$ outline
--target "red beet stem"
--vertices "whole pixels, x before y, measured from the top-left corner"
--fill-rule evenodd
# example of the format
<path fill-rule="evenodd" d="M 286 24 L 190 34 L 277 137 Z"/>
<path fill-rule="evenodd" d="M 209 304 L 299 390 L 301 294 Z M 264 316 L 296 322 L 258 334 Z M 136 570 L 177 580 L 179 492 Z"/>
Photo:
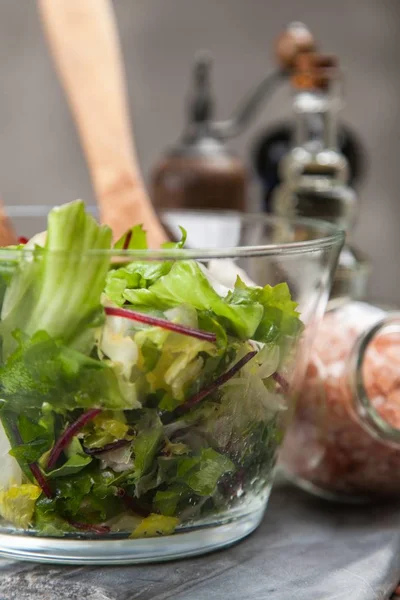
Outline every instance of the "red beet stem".
<path fill-rule="evenodd" d="M 216 335 L 213 333 L 177 324 L 167 320 L 130 310 L 121 308 L 105 307 L 106 314 L 112 316 L 118 316 L 135 321 L 169 330 L 178 333 L 213 343 L 216 342 Z"/>
<path fill-rule="evenodd" d="M 219 387 L 224 384 L 230 379 L 257 354 L 257 351 L 251 351 L 242 358 L 232 367 L 226 372 L 220 376 L 211 384 L 187 400 L 184 404 L 179 407 L 178 411 L 182 413 L 186 412 L 196 405 L 207 396 L 213 392 Z"/>
<path fill-rule="evenodd" d="M 28 243 L 29 240 L 30 239 L 24 236 L 19 236 L 18 239 L 19 244 L 23 244 L 24 245 Z"/>
<path fill-rule="evenodd" d="M 285 393 L 285 394 L 289 392 L 289 387 L 290 387 L 288 382 L 282 375 L 277 372 L 276 372 L 272 374 L 272 377 L 277 384 L 281 387 L 283 393 Z"/>
<path fill-rule="evenodd" d="M 126 233 L 125 238 L 123 245 L 123 250 L 127 250 L 129 247 L 130 242 L 132 237 L 132 230 L 130 230 Z"/>
<path fill-rule="evenodd" d="M 29 467 L 36 481 L 43 492 L 47 498 L 52 498 L 53 494 L 51 490 L 47 480 L 41 471 L 40 466 L 36 463 L 29 463 Z"/>
<path fill-rule="evenodd" d="M 82 414 L 74 423 L 73 423 L 68 427 L 54 445 L 49 457 L 47 465 L 47 470 L 48 470 L 54 467 L 61 453 L 70 442 L 73 437 L 84 427 L 86 423 L 95 418 L 101 411 L 101 409 L 92 409 Z"/>
<path fill-rule="evenodd" d="M 130 440 L 123 439 L 107 444 L 102 447 L 88 448 L 84 448 L 85 453 L 89 455 L 95 455 L 115 450 L 121 448 L 130 444 Z"/>
<path fill-rule="evenodd" d="M 71 520 L 68 520 L 68 522 L 72 527 L 85 531 L 90 531 L 99 534 L 106 534 L 110 532 L 110 527 L 103 525 L 89 524 Z"/>

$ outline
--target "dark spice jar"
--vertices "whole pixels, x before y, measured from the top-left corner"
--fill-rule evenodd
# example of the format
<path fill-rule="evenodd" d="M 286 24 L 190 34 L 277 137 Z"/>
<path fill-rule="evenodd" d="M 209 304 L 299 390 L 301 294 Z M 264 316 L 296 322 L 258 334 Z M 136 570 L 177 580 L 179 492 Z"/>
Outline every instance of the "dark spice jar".
<path fill-rule="evenodd" d="M 245 211 L 247 173 L 245 167 L 240 159 L 231 154 L 223 140 L 214 129 L 212 121 L 213 103 L 210 91 L 209 73 L 210 67 L 209 60 L 202 58 L 196 62 L 194 70 L 194 90 L 189 105 L 189 121 L 185 131 L 181 138 L 156 164 L 151 175 L 151 193 L 154 204 L 158 210 L 179 208 L 202 209 L 232 210 Z"/>

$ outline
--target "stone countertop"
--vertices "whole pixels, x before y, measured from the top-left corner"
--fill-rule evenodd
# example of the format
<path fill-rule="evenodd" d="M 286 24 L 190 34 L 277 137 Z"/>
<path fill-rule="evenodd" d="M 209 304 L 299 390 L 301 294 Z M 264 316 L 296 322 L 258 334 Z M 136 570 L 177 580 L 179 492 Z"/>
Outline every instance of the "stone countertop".
<path fill-rule="evenodd" d="M 386 505 L 372 506 L 338 506 L 314 499 L 288 485 L 279 485 L 273 493 L 264 521 L 258 530 L 245 540 L 228 549 L 207 556 L 157 565 L 110 567 L 60 567 L 0 559 L 0 600 L 247 600 L 388 600 L 400 577 L 400 507 Z"/>

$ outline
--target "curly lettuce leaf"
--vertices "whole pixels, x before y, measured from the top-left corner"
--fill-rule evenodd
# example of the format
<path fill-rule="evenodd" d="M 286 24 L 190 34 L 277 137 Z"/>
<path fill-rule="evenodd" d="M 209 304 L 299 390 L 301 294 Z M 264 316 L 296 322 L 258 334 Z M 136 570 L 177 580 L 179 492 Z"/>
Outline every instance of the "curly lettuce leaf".
<path fill-rule="evenodd" d="M 250 339 L 259 325 L 263 314 L 263 307 L 257 302 L 237 304 L 233 303 L 229 304 L 214 289 L 196 261 L 177 261 L 172 266 L 168 274 L 161 277 L 154 283 L 147 288 L 125 291 L 124 296 L 128 302 L 134 305 L 142 305 L 164 310 L 187 303 L 199 311 L 211 311 L 222 320 L 228 331 L 242 339 Z"/>
<path fill-rule="evenodd" d="M 157 510 L 163 515 L 168 516 L 174 516 L 177 512 L 179 503 L 188 496 L 188 490 L 186 486 L 180 485 L 174 485 L 176 486 L 171 486 L 166 490 L 158 490 L 154 498 L 154 505 Z"/>
<path fill-rule="evenodd" d="M 263 307 L 263 314 L 259 324 L 253 336 L 254 340 L 264 343 L 271 343 L 280 344 L 288 337 L 296 339 L 301 332 L 303 327 L 297 307 L 297 303 L 292 300 L 289 288 L 286 283 L 281 283 L 273 287 L 267 284 L 264 288 L 251 287 L 247 286 L 238 276 L 234 290 L 229 293 L 226 300 L 230 305 L 245 306 L 257 303 Z"/>
<path fill-rule="evenodd" d="M 127 300 L 125 292 L 131 290 L 146 288 L 153 284 L 161 277 L 169 273 L 173 263 L 169 261 L 156 262 L 150 261 L 136 261 L 112 270 L 107 275 L 105 290 L 105 294 L 111 301 L 121 307 Z M 114 246 L 115 249 L 143 250 L 148 248 L 146 233 L 141 225 L 137 225 L 122 236 Z M 186 231 L 181 227 L 182 237 L 179 242 L 166 242 L 161 246 L 166 249 L 178 249 L 183 247 L 186 241 L 187 235 Z"/>
<path fill-rule="evenodd" d="M 212 448 L 206 448 L 201 451 L 200 456 L 183 458 L 180 462 L 177 471 L 177 479 L 183 481 L 188 487 L 201 496 L 211 496 L 215 493 L 217 485 L 222 476 L 226 474 L 235 471 L 235 464 L 227 457 L 217 452 Z"/>
<path fill-rule="evenodd" d="M 129 435 L 129 426 L 126 422 L 126 419 L 122 411 L 109 412 L 105 411 L 95 417 L 86 427 L 83 433 L 84 437 L 84 446 L 88 448 L 101 448 L 116 441 L 124 439 L 130 440 L 133 437 Z"/>

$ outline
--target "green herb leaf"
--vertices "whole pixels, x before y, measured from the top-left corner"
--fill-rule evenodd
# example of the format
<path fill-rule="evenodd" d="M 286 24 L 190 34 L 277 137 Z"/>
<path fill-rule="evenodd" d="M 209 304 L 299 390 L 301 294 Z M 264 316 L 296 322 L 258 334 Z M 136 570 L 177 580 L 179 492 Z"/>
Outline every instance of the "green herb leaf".
<path fill-rule="evenodd" d="M 60 477 L 64 477 L 75 474 L 79 472 L 92 462 L 92 457 L 77 454 L 72 456 L 60 467 L 52 471 L 47 473 L 46 476 L 49 479 L 54 479 Z"/>
<path fill-rule="evenodd" d="M 161 444 L 163 437 L 163 426 L 155 410 L 148 410 L 139 421 L 137 425 L 137 435 L 133 442 L 134 462 L 134 474 L 137 481 L 148 471 Z"/>
<path fill-rule="evenodd" d="M 159 510 L 162 515 L 169 516 L 174 516 L 176 513 L 178 505 L 182 499 L 187 498 L 188 494 L 188 487 L 180 485 L 171 486 L 171 487 L 164 491 L 157 491 L 154 501 L 154 505 L 157 510 Z"/>

